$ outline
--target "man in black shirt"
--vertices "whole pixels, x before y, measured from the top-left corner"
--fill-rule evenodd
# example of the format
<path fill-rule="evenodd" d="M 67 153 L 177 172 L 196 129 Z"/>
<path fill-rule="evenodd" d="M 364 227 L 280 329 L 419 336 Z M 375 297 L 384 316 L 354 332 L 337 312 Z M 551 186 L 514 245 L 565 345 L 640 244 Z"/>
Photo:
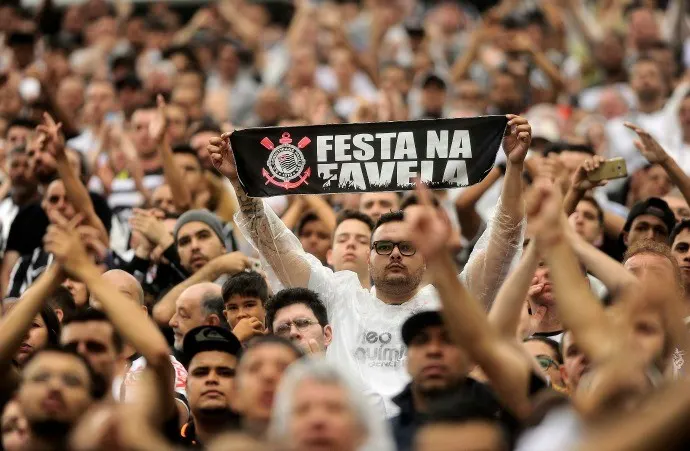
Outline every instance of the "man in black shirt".
<path fill-rule="evenodd" d="M 1 287 L 5 295 L 8 285 L 11 271 L 21 256 L 32 254 L 34 250 L 42 246 L 42 241 L 49 224 L 49 219 L 40 202 L 36 202 L 24 206 L 17 214 L 10 228 L 2 264 L 1 279 Z M 45 194 L 48 187 L 58 176 L 56 159 L 50 150 L 50 146 L 45 146 L 45 136 L 39 133 L 27 146 L 27 155 L 29 159 L 29 169 L 32 176 L 39 184 L 39 192 Z M 88 193 L 95 211 L 109 234 L 112 215 L 106 201 L 100 196 L 93 193 Z"/>
<path fill-rule="evenodd" d="M 496 413 L 502 409 L 489 388 L 485 385 L 465 376 L 470 368 L 470 363 L 465 352 L 450 341 L 440 313 L 436 311 L 424 311 L 411 316 L 402 326 L 403 341 L 408 348 L 407 367 L 413 381 L 399 394 L 393 400 L 400 408 L 400 414 L 391 420 L 392 430 L 398 451 L 404 451 L 413 449 L 415 435 L 426 419 L 430 403 L 436 400 L 452 395 L 457 395 L 477 403 L 485 410 L 489 409 Z"/>

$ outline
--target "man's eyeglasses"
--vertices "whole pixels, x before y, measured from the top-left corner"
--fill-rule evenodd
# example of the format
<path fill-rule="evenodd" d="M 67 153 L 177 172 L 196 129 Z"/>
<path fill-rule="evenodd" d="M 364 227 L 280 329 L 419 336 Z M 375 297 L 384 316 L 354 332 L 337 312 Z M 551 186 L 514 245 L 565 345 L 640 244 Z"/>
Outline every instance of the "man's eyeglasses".
<path fill-rule="evenodd" d="M 307 318 L 297 318 L 292 321 L 286 322 L 281 324 L 276 328 L 274 330 L 274 334 L 278 336 L 285 337 L 289 335 L 293 324 L 298 331 L 304 331 L 314 324 L 318 324 L 318 322 Z"/>
<path fill-rule="evenodd" d="M 558 368 L 558 363 L 555 361 L 550 357 L 546 355 L 537 355 L 536 358 L 540 366 L 543 370 L 547 370 L 551 367 Z"/>
<path fill-rule="evenodd" d="M 371 248 L 375 250 L 377 254 L 382 255 L 390 255 L 396 247 L 403 256 L 413 256 L 416 252 L 416 248 L 411 242 L 407 241 L 396 242 L 387 240 L 374 241 Z"/>
<path fill-rule="evenodd" d="M 91 340 L 87 340 L 83 342 L 85 346 L 86 351 L 90 353 L 96 354 L 100 354 L 106 352 L 107 348 L 104 344 Z M 74 342 L 70 342 L 63 346 L 66 350 L 77 353 L 80 342 L 76 341 Z"/>

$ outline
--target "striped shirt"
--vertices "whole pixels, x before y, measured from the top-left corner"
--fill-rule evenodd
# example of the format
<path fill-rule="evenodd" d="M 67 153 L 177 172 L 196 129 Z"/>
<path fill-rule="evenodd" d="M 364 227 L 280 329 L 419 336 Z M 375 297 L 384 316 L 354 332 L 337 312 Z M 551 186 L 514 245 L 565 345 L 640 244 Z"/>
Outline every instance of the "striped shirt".
<path fill-rule="evenodd" d="M 134 179 L 130 177 L 125 170 L 114 178 L 112 182 L 110 194 L 107 198 L 107 202 L 113 213 L 126 220 L 129 216 L 132 209 L 143 206 L 145 200 L 143 195 L 137 189 Z M 154 190 L 165 183 L 165 180 L 162 168 L 143 175 L 143 186 L 150 192 Z M 104 188 L 102 182 L 99 178 L 93 177 L 89 184 L 90 190 L 99 193 L 104 193 Z"/>
<path fill-rule="evenodd" d="M 34 249 L 33 253 L 21 256 L 14 266 L 10 275 L 9 285 L 7 291 L 7 296 L 12 297 L 20 297 L 46 269 L 49 264 L 53 261 L 53 255 L 44 251 L 41 247 Z"/>

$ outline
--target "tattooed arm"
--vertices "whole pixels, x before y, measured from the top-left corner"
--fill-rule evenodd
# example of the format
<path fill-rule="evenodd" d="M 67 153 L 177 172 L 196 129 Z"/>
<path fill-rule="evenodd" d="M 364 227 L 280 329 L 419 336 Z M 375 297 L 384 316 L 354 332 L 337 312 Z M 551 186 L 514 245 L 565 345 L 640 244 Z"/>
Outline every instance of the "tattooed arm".
<path fill-rule="evenodd" d="M 288 287 L 308 287 L 311 271 L 310 263 L 298 240 L 285 226 L 273 211 L 263 203 L 261 199 L 249 197 L 241 186 L 239 182 L 229 141 L 229 134 L 225 134 L 218 138 L 211 139 L 208 148 L 213 163 L 217 170 L 227 177 L 233 185 L 237 198 L 240 210 L 235 217 L 235 222 L 245 236 L 259 252 L 261 256 L 271 267 L 282 284 Z"/>

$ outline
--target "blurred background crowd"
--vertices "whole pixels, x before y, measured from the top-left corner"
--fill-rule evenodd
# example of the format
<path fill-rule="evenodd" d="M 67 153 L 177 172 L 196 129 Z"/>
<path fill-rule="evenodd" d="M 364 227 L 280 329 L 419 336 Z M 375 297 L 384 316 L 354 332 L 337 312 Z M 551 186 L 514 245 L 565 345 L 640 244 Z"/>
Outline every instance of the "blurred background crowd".
<path fill-rule="evenodd" d="M 0 0 L 0 237 L 2 449 L 170 449 L 174 446 L 290 450 L 439 450 L 682 449 L 690 405 L 683 367 L 690 306 L 690 7 L 687 0 L 224 0 L 209 2 L 105 0 Z M 241 128 L 474 117 L 506 114 L 511 121 L 494 167 L 480 184 L 447 190 L 248 198 L 239 183 L 225 134 Z M 590 176 L 613 158 L 624 177 L 597 179 Z"/>

